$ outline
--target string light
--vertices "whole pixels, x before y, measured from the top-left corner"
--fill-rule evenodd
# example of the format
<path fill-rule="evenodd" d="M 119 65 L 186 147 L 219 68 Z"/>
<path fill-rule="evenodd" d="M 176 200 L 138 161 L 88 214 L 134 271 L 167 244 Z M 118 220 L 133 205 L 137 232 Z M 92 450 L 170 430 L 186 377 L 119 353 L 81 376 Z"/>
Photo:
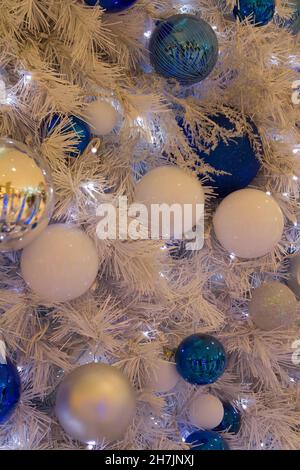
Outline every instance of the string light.
<path fill-rule="evenodd" d="M 32 74 L 28 72 L 25 73 L 23 79 L 24 77 L 24 81 L 27 85 L 27 83 L 31 82 L 32 78 Z"/>

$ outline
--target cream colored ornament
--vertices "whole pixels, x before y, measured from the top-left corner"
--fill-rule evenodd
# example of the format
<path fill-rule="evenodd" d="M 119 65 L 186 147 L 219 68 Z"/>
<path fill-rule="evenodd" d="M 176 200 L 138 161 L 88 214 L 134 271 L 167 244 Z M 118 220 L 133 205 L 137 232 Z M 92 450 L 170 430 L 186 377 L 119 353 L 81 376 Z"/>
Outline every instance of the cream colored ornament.
<path fill-rule="evenodd" d="M 175 387 L 178 382 L 180 378 L 179 374 L 177 372 L 175 364 L 171 362 L 164 360 L 158 360 L 155 366 L 148 376 L 146 384 L 146 388 L 150 389 L 151 391 L 160 393 L 161 392 L 169 392 Z"/>
<path fill-rule="evenodd" d="M 50 172 L 45 162 L 25 145 L 10 139 L 0 139 L 0 212 L 1 216 L 0 233 L 0 251 L 14 250 L 18 250 L 26 246 L 34 240 L 47 226 L 51 217 L 54 205 L 54 192 Z"/>
<path fill-rule="evenodd" d="M 77 298 L 86 292 L 94 282 L 97 275 L 99 264 L 97 251 L 91 239 L 82 230 L 66 224 L 55 224 L 48 227 L 37 239 L 24 249 L 21 258 L 21 270 L 23 278 L 30 288 L 45 301 L 58 302 L 68 301 Z"/>
<path fill-rule="evenodd" d="M 190 423 L 195 426 L 202 429 L 213 429 L 218 426 L 221 422 L 224 416 L 224 408 L 222 402 L 218 398 L 213 395 L 209 394 L 202 394 L 193 399 L 189 407 L 189 411 L 188 411 Z"/>
<path fill-rule="evenodd" d="M 259 190 L 246 188 L 232 193 L 224 199 L 218 207 L 213 218 L 213 225 L 216 236 L 222 246 L 231 254 L 243 258 L 254 258 L 264 256 L 272 251 L 281 239 L 284 227 L 284 220 L 282 212 L 278 204 L 271 196 L 264 192 Z"/>
<path fill-rule="evenodd" d="M 103 136 L 109 134 L 116 127 L 118 119 L 118 113 L 112 105 L 106 101 L 100 100 L 91 102 L 86 108 L 85 111 L 85 115 L 88 123 L 90 124 L 92 133 L 98 136 Z"/>
<path fill-rule="evenodd" d="M 287 281 L 288 285 L 290 288 L 294 293 L 299 300 L 300 296 L 300 256 L 299 254 L 290 259 L 289 276 L 288 280 Z"/>
<path fill-rule="evenodd" d="M 101 363 L 90 363 L 77 368 L 64 378 L 57 391 L 55 412 L 60 424 L 68 435 L 85 443 L 97 443 L 103 439 L 112 440 L 122 438 L 133 419 L 136 405 L 135 393 L 128 379 L 116 367 Z"/>
<path fill-rule="evenodd" d="M 136 186 L 134 198 L 134 203 L 141 203 L 145 205 L 148 211 L 148 220 L 149 228 L 156 228 L 158 234 L 162 239 L 181 238 L 184 234 L 188 234 L 196 224 L 200 224 L 203 218 L 204 192 L 201 184 L 196 178 L 175 166 L 162 166 L 151 170 L 145 175 L 141 179 Z M 164 224 L 161 216 L 158 218 L 151 217 L 151 209 L 156 205 L 161 205 L 165 204 L 170 207 L 176 204 L 177 206 L 176 214 L 178 214 L 177 225 L 175 218 L 171 218 L 171 222 L 170 226 Z M 192 210 L 191 214 L 185 213 L 184 209 L 185 204 L 189 205 Z"/>
<path fill-rule="evenodd" d="M 276 281 L 272 281 L 263 284 L 259 287 L 253 290 L 252 297 L 249 304 L 249 312 L 251 318 L 257 327 L 263 330 L 270 330 L 278 328 L 285 328 L 291 325 L 296 320 L 297 301 L 293 292 L 285 285 Z"/>

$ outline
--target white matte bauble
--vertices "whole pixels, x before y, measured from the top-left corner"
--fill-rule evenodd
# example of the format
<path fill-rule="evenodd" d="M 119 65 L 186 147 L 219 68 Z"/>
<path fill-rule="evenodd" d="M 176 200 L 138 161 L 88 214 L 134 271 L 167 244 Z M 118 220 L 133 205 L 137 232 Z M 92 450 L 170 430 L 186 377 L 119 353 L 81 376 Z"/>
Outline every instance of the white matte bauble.
<path fill-rule="evenodd" d="M 287 286 L 276 281 L 272 281 L 263 284 L 254 290 L 249 305 L 249 310 L 250 316 L 256 326 L 263 330 L 270 330 L 282 327 L 284 328 L 289 326 L 296 320 L 297 302 L 295 295 Z"/>
<path fill-rule="evenodd" d="M 88 123 L 90 124 L 92 133 L 98 136 L 103 136 L 109 134 L 116 127 L 118 119 L 118 114 L 114 107 L 106 101 L 98 100 L 92 102 L 86 107 L 85 111 L 85 115 Z"/>
<path fill-rule="evenodd" d="M 46 228 L 44 232 L 26 248 L 23 251 L 21 259 L 21 270 L 23 278 L 30 288 L 45 301 L 58 302 L 68 301 L 77 298 L 86 292 L 94 282 L 97 275 L 99 264 L 97 251 L 93 242 L 86 233 L 75 227 L 65 224 L 55 224 Z"/>
<path fill-rule="evenodd" d="M 180 378 L 179 374 L 177 373 L 176 366 L 174 363 L 164 360 L 158 360 L 156 364 L 150 373 L 147 379 L 146 386 L 149 389 L 154 392 L 168 392 L 172 390 L 176 385 Z"/>
<path fill-rule="evenodd" d="M 136 404 L 135 393 L 129 381 L 124 374 L 114 367 L 103 363 L 91 363 L 78 367 L 64 378 L 57 391 L 55 412 L 60 424 L 68 435 L 85 443 L 93 442 L 97 443 L 103 439 L 115 440 L 123 437 L 134 416 Z"/>
<path fill-rule="evenodd" d="M 225 198 L 218 207 L 214 215 L 213 222 L 214 230 L 217 238 L 225 250 L 234 255 L 243 258 L 254 258 L 263 256 L 271 252 L 281 239 L 284 227 L 284 220 L 282 212 L 276 201 L 269 195 L 262 191 L 254 189 L 243 189 L 232 193 Z"/>
<path fill-rule="evenodd" d="M 224 415 L 224 408 L 222 402 L 218 398 L 213 395 L 209 394 L 202 394 L 193 399 L 189 407 L 189 419 L 191 424 L 199 428 L 204 429 L 212 429 L 216 427 L 220 424 L 223 419 Z"/>
<path fill-rule="evenodd" d="M 154 218 L 151 219 L 151 206 L 165 204 L 170 207 L 174 204 L 178 205 L 180 210 L 178 219 L 179 223 L 177 227 L 175 218 L 171 219 L 171 223 L 169 227 L 162 223 L 162 218 L 157 219 L 159 224 L 158 230 L 158 234 L 162 239 L 181 238 L 184 234 L 188 234 L 196 224 L 200 224 L 203 218 L 204 192 L 201 184 L 197 178 L 181 169 L 174 166 L 162 166 L 151 170 L 143 176 L 136 186 L 134 198 L 134 203 L 141 203 L 145 205 L 148 211 L 148 219 L 149 227 L 153 228 L 156 224 Z M 190 215 L 185 211 L 184 204 L 190 205 L 192 211 Z"/>
<path fill-rule="evenodd" d="M 288 280 L 287 281 L 288 285 L 290 288 L 294 293 L 299 300 L 300 296 L 300 256 L 299 254 L 290 259 L 289 276 Z"/>

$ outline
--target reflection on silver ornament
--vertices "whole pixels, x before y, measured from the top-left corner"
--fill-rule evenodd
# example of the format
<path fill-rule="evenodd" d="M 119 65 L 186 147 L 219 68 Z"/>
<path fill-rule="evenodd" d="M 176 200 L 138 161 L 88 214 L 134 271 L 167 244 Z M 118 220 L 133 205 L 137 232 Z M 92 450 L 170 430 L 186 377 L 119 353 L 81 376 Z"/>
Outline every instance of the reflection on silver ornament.
<path fill-rule="evenodd" d="M 11 139 L 0 139 L 0 251 L 14 250 L 18 250 L 29 244 L 48 224 L 52 213 L 54 201 L 54 196 L 51 176 L 46 164 L 39 158 L 26 146 Z"/>
<path fill-rule="evenodd" d="M 56 399 L 56 415 L 61 425 L 68 435 L 85 443 L 98 442 L 103 439 L 114 440 L 122 437 L 133 419 L 136 403 L 134 391 L 128 379 L 115 367 L 102 363 L 90 363 L 77 368 L 68 375 L 59 386 Z"/>

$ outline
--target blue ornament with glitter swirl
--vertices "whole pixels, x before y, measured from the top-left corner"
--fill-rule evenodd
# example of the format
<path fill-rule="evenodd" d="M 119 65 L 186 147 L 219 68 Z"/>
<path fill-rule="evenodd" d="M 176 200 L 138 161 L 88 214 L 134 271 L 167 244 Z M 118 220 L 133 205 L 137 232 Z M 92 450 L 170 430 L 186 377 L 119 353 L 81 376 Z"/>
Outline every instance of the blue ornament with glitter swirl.
<path fill-rule="evenodd" d="M 223 402 L 224 414 L 223 418 L 221 422 L 217 427 L 212 430 L 216 431 L 224 431 L 236 434 L 239 432 L 241 425 L 241 415 L 238 409 L 234 407 L 231 403 L 228 402 L 224 403 Z"/>
<path fill-rule="evenodd" d="M 177 116 L 177 121 L 187 138 L 190 147 L 199 158 L 195 162 L 191 167 L 193 171 L 197 172 L 197 169 L 201 163 L 211 165 L 212 169 L 222 173 L 207 172 L 210 179 L 204 182 L 204 185 L 212 187 L 216 195 L 220 197 L 224 197 L 234 191 L 247 187 L 257 174 L 260 168 L 260 157 L 262 157 L 262 142 L 257 128 L 253 121 L 248 117 L 246 118 L 249 130 L 245 130 L 239 135 L 232 137 L 226 141 L 219 139 L 218 145 L 207 145 L 203 142 L 201 142 L 206 151 L 203 150 L 195 143 L 189 127 L 185 127 L 182 116 Z M 222 113 L 215 116 L 208 116 L 212 121 L 221 128 L 225 129 L 229 131 L 236 132 L 236 125 Z M 203 176 L 199 173 L 199 179 Z M 251 130 L 251 139 L 250 136 L 250 128 Z"/>
<path fill-rule="evenodd" d="M 227 361 L 226 358 L 226 354 L 223 345 L 214 337 L 206 334 L 196 333 L 185 338 L 179 345 L 176 351 L 175 356 L 176 368 L 181 377 L 191 384 L 206 385 L 214 382 L 224 373 Z"/>
<path fill-rule="evenodd" d="M 229 446 L 222 436 L 217 433 L 218 432 L 203 430 L 197 430 L 188 435 L 184 442 L 191 445 L 191 451 L 206 450 L 220 451 L 223 450 L 230 450 Z"/>
<path fill-rule="evenodd" d="M 242 21 L 248 17 L 250 17 L 250 22 L 257 26 L 263 26 L 270 22 L 274 16 L 275 8 L 275 0 L 237 0 L 236 4 L 233 11 L 235 17 Z"/>
<path fill-rule="evenodd" d="M 114 13 L 122 11 L 128 8 L 133 5 L 136 1 L 137 0 L 84 0 L 86 4 L 90 6 L 94 6 L 99 5 L 108 12 L 110 13 Z"/>
<path fill-rule="evenodd" d="M 21 388 L 21 384 L 19 374 L 17 369 L 13 363 L 7 358 L 6 363 L 0 363 L 0 425 L 6 422 L 12 414 L 20 398 Z"/>
<path fill-rule="evenodd" d="M 210 74 L 216 64 L 218 57 L 218 41 L 215 32 L 208 23 L 203 20 L 192 15 L 183 14 L 179 14 L 160 21 L 151 36 L 149 44 L 150 56 L 151 63 L 157 73 L 166 78 L 170 78 L 177 79 L 182 85 L 191 85 L 200 82 Z"/>
<path fill-rule="evenodd" d="M 74 139 L 74 149 L 68 153 L 68 156 L 73 157 L 77 157 L 84 152 L 88 145 L 91 139 L 91 135 L 90 126 L 81 119 L 73 115 L 69 115 L 67 118 L 67 123 L 62 126 L 61 133 L 75 132 L 76 136 Z M 51 115 L 50 121 L 47 121 L 44 125 L 43 131 L 44 137 L 51 135 L 57 126 L 59 126 L 65 117 L 58 114 Z"/>

